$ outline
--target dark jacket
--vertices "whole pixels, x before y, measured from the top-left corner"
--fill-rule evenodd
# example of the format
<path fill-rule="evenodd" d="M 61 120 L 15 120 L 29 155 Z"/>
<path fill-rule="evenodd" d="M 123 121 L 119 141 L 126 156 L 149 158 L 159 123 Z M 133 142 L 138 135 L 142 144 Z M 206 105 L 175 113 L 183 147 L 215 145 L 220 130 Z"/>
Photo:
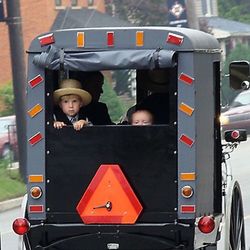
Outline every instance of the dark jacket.
<path fill-rule="evenodd" d="M 93 123 L 93 125 L 110 125 L 114 124 L 111 120 L 110 115 L 109 117 L 108 109 L 106 105 L 106 104 L 99 102 L 91 102 L 91 103 L 84 107 L 83 110 L 84 116 L 89 118 L 87 119 Z"/>
<path fill-rule="evenodd" d="M 67 125 L 72 125 L 72 123 L 68 118 L 66 114 L 64 113 L 60 107 L 56 106 L 54 109 L 54 115 L 56 119 L 56 121 L 64 122 Z M 80 110 L 78 114 L 78 120 L 86 120 L 86 116 L 83 111 L 84 108 L 80 109 Z"/>

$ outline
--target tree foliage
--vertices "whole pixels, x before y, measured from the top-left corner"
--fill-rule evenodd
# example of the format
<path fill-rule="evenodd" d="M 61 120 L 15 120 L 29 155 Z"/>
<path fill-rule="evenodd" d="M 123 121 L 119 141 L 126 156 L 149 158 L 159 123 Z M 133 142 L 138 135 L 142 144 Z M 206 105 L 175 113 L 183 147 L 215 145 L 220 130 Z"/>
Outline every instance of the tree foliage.
<path fill-rule="evenodd" d="M 129 21 L 132 24 L 145 26 L 146 25 L 167 25 L 167 11 L 166 0 L 140 0 L 136 1 L 132 0 L 106 0 L 106 6 L 108 14 L 115 16 L 123 20 Z"/>
<path fill-rule="evenodd" d="M 0 112 L 0 116 L 5 116 L 14 114 L 14 101 L 13 88 L 12 84 L 7 84 L 0 88 L 0 104 L 2 107 Z"/>
<path fill-rule="evenodd" d="M 219 15 L 227 19 L 229 19 L 237 21 L 246 23 L 250 23 L 250 14 L 249 16 L 250 10 L 250 1 L 248 0 L 218 0 L 218 3 Z"/>
<path fill-rule="evenodd" d="M 100 101 L 101 101 L 107 104 L 107 105 L 111 119 L 114 122 L 119 122 L 120 119 L 123 115 L 126 109 L 124 105 L 121 101 L 117 96 L 115 92 L 112 88 L 111 84 L 106 81 L 105 82 L 103 88 L 103 94 L 100 99 Z"/>

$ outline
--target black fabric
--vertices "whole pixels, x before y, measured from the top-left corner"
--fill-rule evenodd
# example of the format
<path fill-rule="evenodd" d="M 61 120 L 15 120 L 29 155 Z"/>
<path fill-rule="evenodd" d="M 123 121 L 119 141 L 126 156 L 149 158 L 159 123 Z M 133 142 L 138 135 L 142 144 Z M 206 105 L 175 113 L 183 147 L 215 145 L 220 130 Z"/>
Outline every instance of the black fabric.
<path fill-rule="evenodd" d="M 149 69 L 172 67 L 176 66 L 176 60 L 175 51 L 166 50 L 162 49 L 129 50 L 95 51 L 86 52 L 80 51 L 76 51 L 61 49 L 51 45 L 46 51 L 34 56 L 33 61 L 34 65 L 39 67 L 48 69 L 57 70 L 62 67 L 66 70 L 72 70 L 72 71 L 80 69 L 84 71 L 109 70 L 108 69 Z M 63 66 L 62 63 L 62 52 L 63 54 Z"/>
<path fill-rule="evenodd" d="M 90 122 L 91 121 L 93 124 L 94 125 L 110 125 L 114 124 L 111 120 L 110 115 L 109 117 L 108 109 L 106 105 L 106 104 L 99 102 L 91 102 L 90 104 L 85 107 L 84 106 L 83 112 L 86 118 L 87 116 Z"/>

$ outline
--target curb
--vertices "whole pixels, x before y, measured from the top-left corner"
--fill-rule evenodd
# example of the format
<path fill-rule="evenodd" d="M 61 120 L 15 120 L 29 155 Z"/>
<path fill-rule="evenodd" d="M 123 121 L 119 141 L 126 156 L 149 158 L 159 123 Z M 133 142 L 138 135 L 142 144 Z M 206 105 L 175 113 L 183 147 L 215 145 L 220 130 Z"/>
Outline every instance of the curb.
<path fill-rule="evenodd" d="M 21 207 L 22 202 L 23 198 L 24 197 L 20 197 L 18 198 L 17 198 L 1 202 L 0 203 L 0 212 L 3 212 L 14 208 Z"/>

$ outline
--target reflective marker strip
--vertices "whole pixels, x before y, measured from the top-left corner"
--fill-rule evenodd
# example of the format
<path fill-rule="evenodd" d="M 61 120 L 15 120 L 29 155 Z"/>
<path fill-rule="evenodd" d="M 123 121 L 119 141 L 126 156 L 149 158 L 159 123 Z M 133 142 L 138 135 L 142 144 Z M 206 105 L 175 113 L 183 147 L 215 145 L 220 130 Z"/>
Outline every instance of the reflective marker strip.
<path fill-rule="evenodd" d="M 190 147 L 192 147 L 192 146 L 194 142 L 191 138 L 184 134 L 182 134 L 179 140 L 184 143 Z"/>
<path fill-rule="evenodd" d="M 144 32 L 142 31 L 137 31 L 136 34 L 136 46 L 143 46 L 144 44 Z"/>
<path fill-rule="evenodd" d="M 107 34 L 107 45 L 110 46 L 114 46 L 114 32 L 107 32 L 106 36 Z"/>
<path fill-rule="evenodd" d="M 176 45 L 180 45 L 182 44 L 184 39 L 183 36 L 178 35 L 173 33 L 169 33 L 167 39 L 167 43 L 175 44 Z"/>
<path fill-rule="evenodd" d="M 42 46 L 48 45 L 54 43 L 55 41 L 53 33 L 51 33 L 40 37 L 38 37 L 41 47 Z"/>
<path fill-rule="evenodd" d="M 182 205 L 181 208 L 181 212 L 184 213 L 194 213 L 195 211 L 195 205 Z"/>
<path fill-rule="evenodd" d="M 29 139 L 29 143 L 33 146 L 34 145 L 43 139 L 43 137 L 41 133 L 39 132 L 33 136 Z"/>
<path fill-rule="evenodd" d="M 179 107 L 179 111 L 180 110 L 189 116 L 191 116 L 193 113 L 194 109 L 188 105 L 182 102 Z"/>
<path fill-rule="evenodd" d="M 185 181 L 194 181 L 196 178 L 196 176 L 194 172 L 190 173 L 181 173 L 180 176 L 180 180 Z"/>
<path fill-rule="evenodd" d="M 84 47 L 85 45 L 85 39 L 84 32 L 77 32 L 77 47 Z"/>
<path fill-rule="evenodd" d="M 42 183 L 44 179 L 43 176 L 44 175 L 29 175 L 28 178 L 29 183 Z"/>
<path fill-rule="evenodd" d="M 194 80 L 195 79 L 191 77 L 186 74 L 182 73 L 181 74 L 179 77 L 180 80 L 189 85 L 193 85 L 192 84 Z"/>
<path fill-rule="evenodd" d="M 30 205 L 29 208 L 29 212 L 32 213 L 39 213 L 44 212 L 43 205 Z"/>
<path fill-rule="evenodd" d="M 37 104 L 29 110 L 28 113 L 30 116 L 32 118 L 37 115 L 37 114 L 43 110 L 42 106 L 39 104 Z"/>
<path fill-rule="evenodd" d="M 34 88 L 35 87 L 43 81 L 43 79 L 41 75 L 38 75 L 32 79 L 28 82 L 31 88 Z"/>

